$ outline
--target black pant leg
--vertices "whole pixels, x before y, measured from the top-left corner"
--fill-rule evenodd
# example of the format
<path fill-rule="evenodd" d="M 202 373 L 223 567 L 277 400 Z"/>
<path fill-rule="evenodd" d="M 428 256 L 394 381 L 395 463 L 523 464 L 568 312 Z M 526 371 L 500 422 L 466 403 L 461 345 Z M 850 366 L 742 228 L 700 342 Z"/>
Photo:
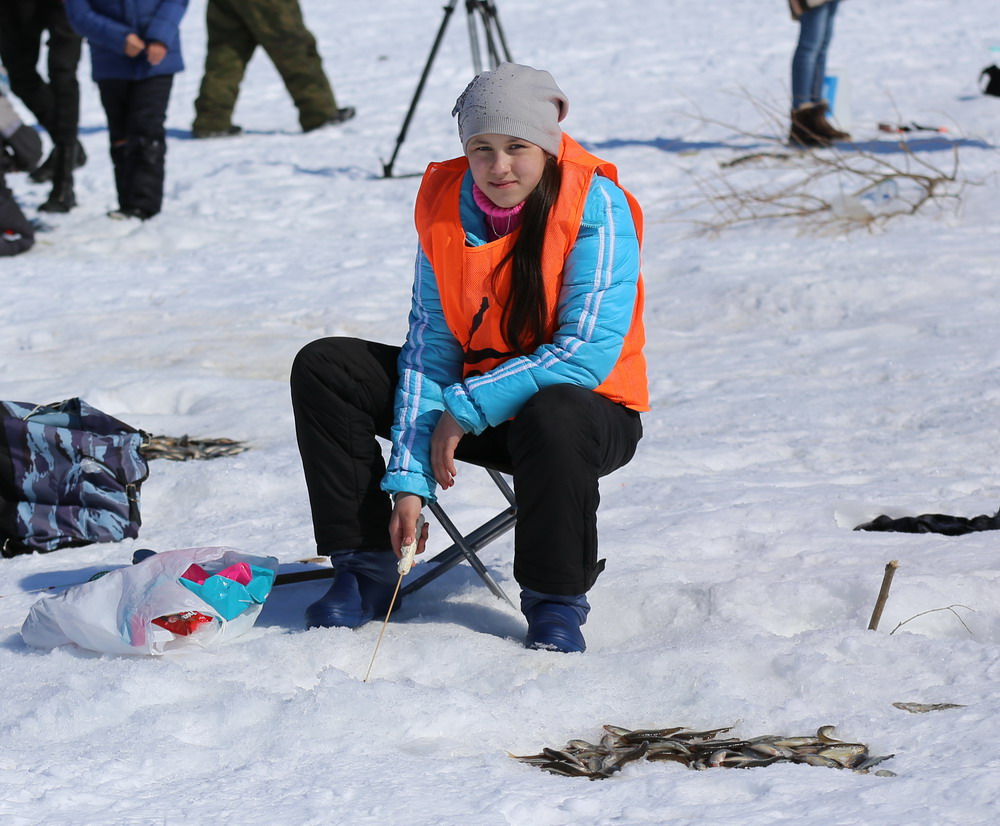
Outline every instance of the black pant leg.
<path fill-rule="evenodd" d="M 130 210 L 128 182 L 131 176 L 131 172 L 126 142 L 127 132 L 130 81 L 122 79 L 106 79 L 97 82 L 101 101 L 105 112 L 109 133 L 110 153 L 113 165 L 119 208 L 123 210 Z"/>
<path fill-rule="evenodd" d="M 53 130 L 54 99 L 51 88 L 37 70 L 43 27 L 42 19 L 27 9 L 22 9 L 21 4 L 7 0 L 1 0 L 0 5 L 0 60 L 7 71 L 12 93 L 21 100 L 34 115 L 42 126 L 51 134 Z"/>
<path fill-rule="evenodd" d="M 391 547 L 388 528 L 392 500 L 379 488 L 386 469 L 378 436 L 389 438 L 398 376 L 396 365 L 400 347 L 349 338 L 326 338 L 308 344 L 297 354 L 291 370 L 291 392 L 297 439 L 309 495 L 315 537 L 319 553 L 328 554 L 347 549 L 386 549 Z"/>
<path fill-rule="evenodd" d="M 77 71 L 82 49 L 82 38 L 71 28 L 61 0 L 44 0 L 43 18 L 45 27 L 49 33 L 47 45 L 47 63 L 52 104 L 51 123 L 45 125 L 56 145 L 75 146 L 78 131 L 80 100 L 80 95 Z"/>
<path fill-rule="evenodd" d="M 514 467 L 514 486 L 518 512 L 515 534 L 514 577 L 521 585 L 541 592 L 569 596 L 583 594 L 593 585 L 605 562 L 598 561 L 597 511 L 600 500 L 598 479 L 630 462 L 642 433 L 640 415 L 587 389 L 561 383 L 538 391 L 510 424 L 508 444 Z"/>
<path fill-rule="evenodd" d="M 155 76 L 131 82 L 126 129 L 129 136 L 139 136 L 152 140 L 165 140 L 165 120 L 174 78 L 172 74 Z"/>
<path fill-rule="evenodd" d="M 112 146 L 122 143 L 126 140 L 127 114 L 129 101 L 130 81 L 123 79 L 105 79 L 97 81 L 100 97 L 107 121 L 109 133 L 109 140 Z"/>

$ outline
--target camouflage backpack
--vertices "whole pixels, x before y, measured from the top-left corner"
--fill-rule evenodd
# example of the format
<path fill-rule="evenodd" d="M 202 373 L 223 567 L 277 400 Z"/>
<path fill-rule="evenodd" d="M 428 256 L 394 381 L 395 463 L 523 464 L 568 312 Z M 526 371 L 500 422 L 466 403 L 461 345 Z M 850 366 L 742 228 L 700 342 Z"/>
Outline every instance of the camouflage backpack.
<path fill-rule="evenodd" d="M 94 408 L 77 397 L 58 403 L 41 406 L 18 402 L 0 402 L 0 550 L 4 557 L 36 551 L 47 552 L 63 547 L 136 538 L 140 524 L 139 487 L 148 475 L 148 464 L 139 451 L 146 434 Z"/>

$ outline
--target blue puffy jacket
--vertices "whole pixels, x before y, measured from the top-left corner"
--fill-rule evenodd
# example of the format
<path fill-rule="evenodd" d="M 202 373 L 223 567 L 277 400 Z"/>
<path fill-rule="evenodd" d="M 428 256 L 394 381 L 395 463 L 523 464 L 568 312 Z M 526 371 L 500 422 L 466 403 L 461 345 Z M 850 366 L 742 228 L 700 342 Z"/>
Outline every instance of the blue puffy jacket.
<path fill-rule="evenodd" d="M 116 79 L 140 80 L 150 77 L 175 73 L 183 70 L 179 26 L 188 5 L 188 0 L 65 0 L 66 13 L 72 27 L 90 43 L 93 80 Z M 145 51 L 134 57 L 128 57 L 125 52 L 125 40 L 130 33 L 135 33 L 146 42 L 157 41 L 167 46 L 167 54 L 158 66 L 149 64 Z"/>
<path fill-rule="evenodd" d="M 515 416 L 530 397 L 542 387 L 558 383 L 570 383 L 594 389 L 602 383 L 613 370 L 632 321 L 638 287 L 640 252 L 634 221 L 623 191 L 608 179 L 596 174 L 591 182 L 577 239 L 566 261 L 554 339 L 529 355 L 515 357 L 477 379 L 463 380 L 463 350 L 445 323 L 435 274 L 423 250 L 418 250 L 408 334 L 400 355 L 391 458 L 381 486 L 386 492 L 414 492 L 430 502 L 435 499 L 436 484 L 430 462 L 430 440 L 442 411 L 447 409 L 466 432 L 478 433 Z M 460 213 L 467 243 L 476 246 L 486 243 L 487 233 L 485 214 L 474 204 L 471 173 L 465 173 L 460 200 Z M 591 314 L 594 303 L 599 305 L 598 317 L 581 332 L 580 316 Z M 596 284 L 601 284 L 601 302 L 593 302 Z M 519 361 L 527 369 L 510 369 Z M 609 249 L 615 258 L 608 262 Z M 481 381 L 487 375 L 496 380 Z"/>

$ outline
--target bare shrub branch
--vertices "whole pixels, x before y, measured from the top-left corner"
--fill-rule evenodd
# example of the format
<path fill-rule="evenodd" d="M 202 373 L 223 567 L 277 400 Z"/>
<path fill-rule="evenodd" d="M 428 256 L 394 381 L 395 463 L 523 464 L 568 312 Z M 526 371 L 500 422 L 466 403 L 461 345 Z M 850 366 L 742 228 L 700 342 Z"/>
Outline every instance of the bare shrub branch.
<path fill-rule="evenodd" d="M 702 198 L 701 205 L 710 205 L 717 217 L 694 221 L 700 231 L 713 233 L 748 222 L 792 219 L 804 229 L 822 234 L 844 233 L 860 229 L 875 230 L 896 217 L 915 214 L 931 206 L 958 208 L 965 186 L 982 183 L 961 178 L 959 144 L 952 143 L 949 163 L 939 165 L 913 150 L 903 134 L 894 145 L 882 140 L 880 146 L 893 146 L 893 155 L 881 152 L 871 144 L 846 142 L 823 148 L 790 148 L 773 135 L 785 133 L 787 115 L 772 105 L 750 98 L 758 113 L 765 119 L 770 135 L 744 129 L 697 114 L 696 118 L 703 123 L 719 126 L 766 146 L 720 163 L 717 175 L 691 175 Z"/>
<path fill-rule="evenodd" d="M 890 635 L 894 634 L 896 630 L 912 620 L 924 615 L 938 611 L 949 611 L 956 616 L 959 621 L 972 637 L 974 638 L 973 634 L 959 614 L 953 609 L 958 608 L 963 608 L 975 613 L 975 610 L 963 604 L 951 604 L 953 605 L 928 610 L 921 612 L 906 620 L 900 622 L 890 633 Z"/>

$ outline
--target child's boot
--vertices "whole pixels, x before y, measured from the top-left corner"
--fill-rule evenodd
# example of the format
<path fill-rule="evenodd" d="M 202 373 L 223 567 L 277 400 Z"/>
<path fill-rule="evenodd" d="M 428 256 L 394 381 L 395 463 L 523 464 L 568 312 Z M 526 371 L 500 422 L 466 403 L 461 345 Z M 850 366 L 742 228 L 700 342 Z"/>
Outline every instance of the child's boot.
<path fill-rule="evenodd" d="M 521 609 L 528 622 L 528 629 L 525 641 L 526 648 L 572 653 L 582 653 L 587 647 L 580 627 L 585 623 L 590 607 L 586 595 L 567 596 L 546 594 L 524 588 L 521 593 Z"/>
<path fill-rule="evenodd" d="M 357 628 L 377 617 L 384 617 L 387 612 L 398 582 L 397 559 L 391 551 L 358 551 L 352 553 L 339 555 L 333 560 L 336 571 L 333 584 L 325 595 L 307 607 L 305 614 L 307 627 L 342 627 Z"/>

